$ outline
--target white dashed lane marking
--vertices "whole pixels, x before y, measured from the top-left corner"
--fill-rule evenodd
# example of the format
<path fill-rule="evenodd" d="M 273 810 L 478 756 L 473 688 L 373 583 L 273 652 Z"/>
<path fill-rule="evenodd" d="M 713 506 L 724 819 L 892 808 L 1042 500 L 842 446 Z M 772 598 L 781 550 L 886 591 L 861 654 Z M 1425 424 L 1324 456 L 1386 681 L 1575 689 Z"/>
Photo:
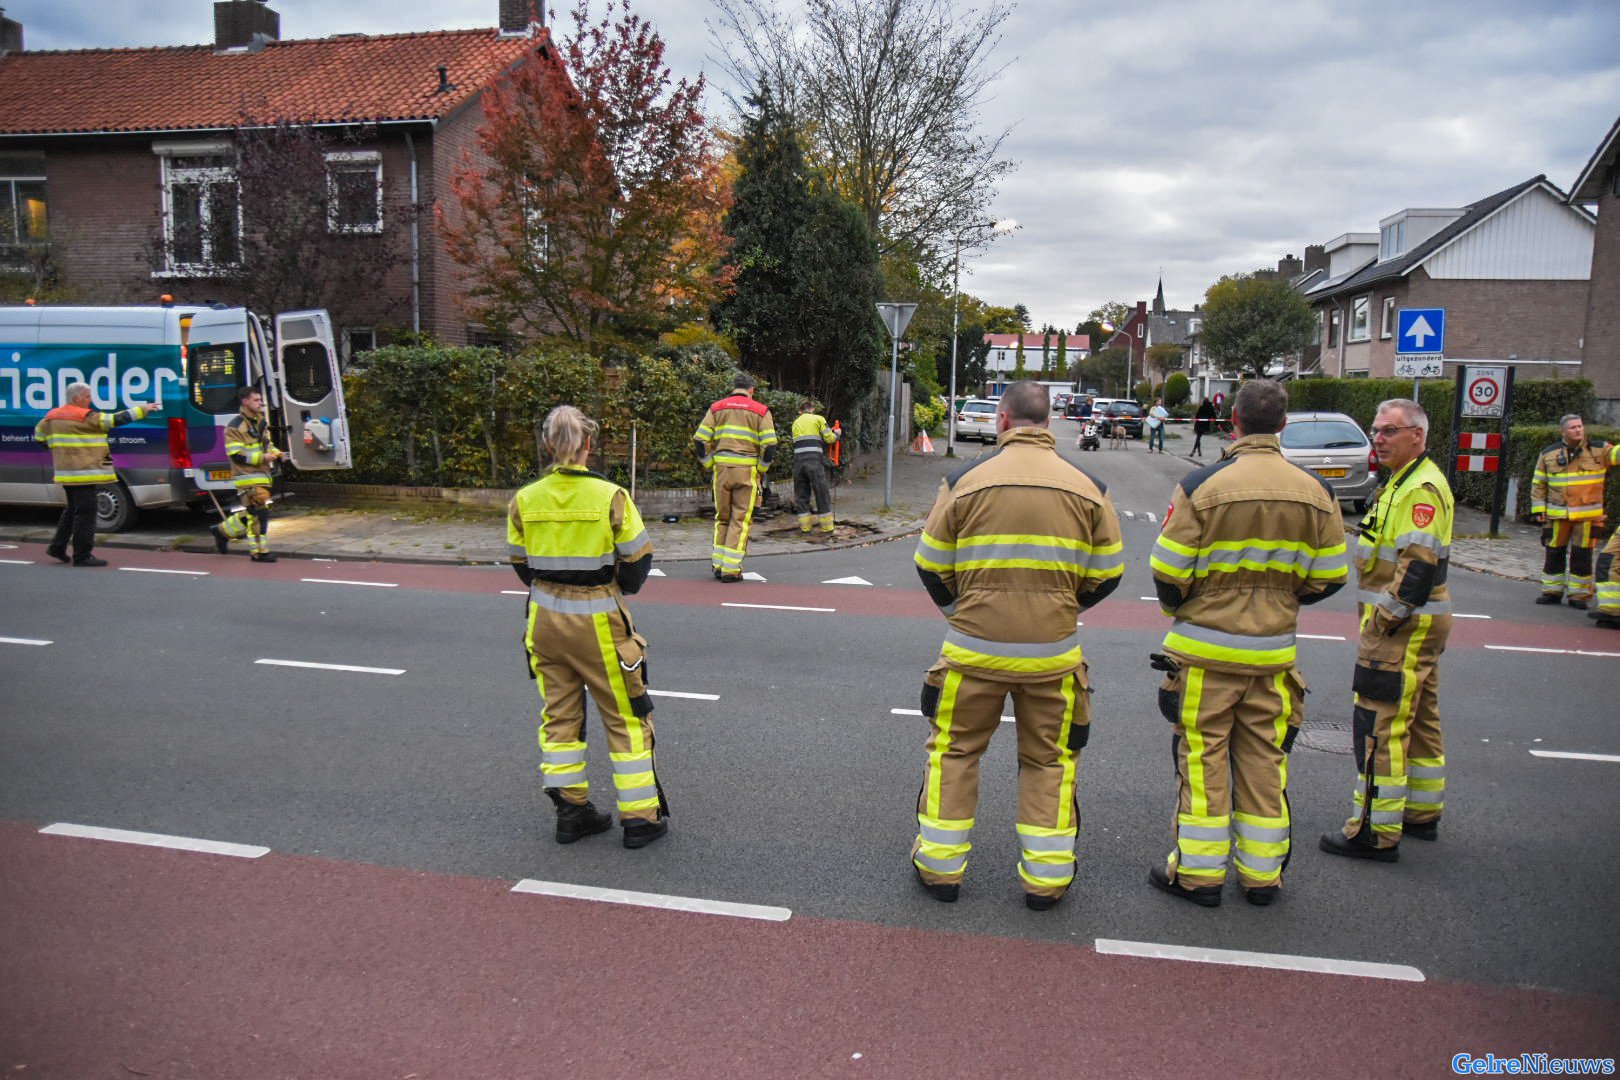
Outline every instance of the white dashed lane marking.
<path fill-rule="evenodd" d="M 361 673 L 385 675 L 403 675 L 407 669 L 397 669 L 323 663 L 280 659 L 262 658 L 255 661 L 255 664 L 262 665 Z"/>
<path fill-rule="evenodd" d="M 195 852 L 226 855 L 243 858 L 258 858 L 270 852 L 271 848 L 259 846 L 90 826 L 56 822 L 39 830 L 42 834 L 92 839 Z"/>
<path fill-rule="evenodd" d="M 398 587 L 397 583 L 376 582 L 341 579 L 301 578 L 301 582 L 314 583 L 320 583 L 391 588 Z"/>
<path fill-rule="evenodd" d="M 834 613 L 836 608 L 811 607 L 734 602 L 722 602 L 722 607 L 774 610 L 806 612 Z"/>
<path fill-rule="evenodd" d="M 1571 650 L 1551 648 L 1522 646 L 1491 645 L 1487 644 L 1483 647 L 1488 650 L 1551 655 L 1570 655 L 1605 658 L 1615 658 L 1620 657 L 1620 652 L 1613 652 L 1582 650 Z"/>
<path fill-rule="evenodd" d="M 1620 755 L 1536 750 L 1529 750 L 1530 755 L 1544 758 L 1589 761 L 1620 763 Z"/>
<path fill-rule="evenodd" d="M 1482 614 L 1476 614 L 1454 613 L 1452 618 L 1477 619 L 1490 620 L 1493 616 Z"/>
<path fill-rule="evenodd" d="M 788 921 L 792 914 L 789 908 L 737 903 L 562 883 L 523 879 L 513 886 L 513 892 L 716 915 L 780 922 Z"/>
<path fill-rule="evenodd" d="M 1305 634 L 1301 633 L 1296 636 L 1301 639 L 1312 640 L 1334 641 L 1341 642 L 1346 640 L 1344 636 L 1330 635 Z"/>
<path fill-rule="evenodd" d="M 685 699 L 711 701 L 719 701 L 721 696 L 714 694 L 658 690 L 648 688 L 647 693 L 652 696 Z"/>
<path fill-rule="evenodd" d="M 7 637 L 0 637 L 0 643 L 28 646 L 47 646 L 54 643 L 50 640 L 34 639 Z"/>
<path fill-rule="evenodd" d="M 890 711 L 892 715 L 923 717 L 921 710 L 911 709 L 892 708 Z M 1000 718 L 1000 722 L 1005 723 L 1011 723 L 1015 722 L 1016 717 L 1004 715 Z"/>
<path fill-rule="evenodd" d="M 1174 960 L 1366 977 L 1401 981 L 1422 982 L 1426 979 L 1420 970 L 1409 966 L 1324 958 L 1106 939 L 1096 939 L 1095 948 L 1099 954 Z"/>
<path fill-rule="evenodd" d="M 16 559 L 0 559 L 0 563 L 15 565 L 34 565 L 34 560 Z"/>
<path fill-rule="evenodd" d="M 205 571 L 132 567 L 118 567 L 121 572 L 134 572 L 191 576 L 209 576 L 209 572 Z"/>

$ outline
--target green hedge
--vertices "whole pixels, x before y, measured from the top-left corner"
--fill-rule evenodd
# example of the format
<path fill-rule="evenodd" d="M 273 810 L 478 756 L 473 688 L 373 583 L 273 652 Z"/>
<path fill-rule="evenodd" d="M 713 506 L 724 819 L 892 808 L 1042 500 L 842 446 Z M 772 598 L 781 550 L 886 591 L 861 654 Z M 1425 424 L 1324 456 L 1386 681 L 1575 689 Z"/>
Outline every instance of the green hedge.
<path fill-rule="evenodd" d="M 1557 425 L 1560 417 L 1572 413 L 1589 417 L 1595 410 L 1595 400 L 1589 380 L 1527 380 L 1515 383 L 1513 419 L 1507 450 L 1509 476 L 1518 478 L 1517 506 L 1508 512 L 1520 516 L 1527 515 L 1535 462 L 1541 451 L 1561 437 Z M 1410 396 L 1412 381 L 1404 379 L 1309 379 L 1288 382 L 1291 409 L 1337 411 L 1350 415 L 1362 428 L 1370 427 L 1379 401 Z M 1419 401 L 1430 418 L 1431 428 L 1428 444 L 1442 468 L 1452 442 L 1451 424 L 1455 391 L 1455 379 L 1421 381 Z M 1458 473 L 1455 494 L 1459 503 L 1488 511 L 1493 493 L 1494 475 L 1486 473 Z M 1609 483 L 1605 501 L 1611 523 L 1620 521 L 1620 482 Z M 1620 442 L 1620 429 L 1586 425 L 1588 438 Z M 1494 421 L 1464 419 L 1464 432 L 1495 432 Z"/>
<path fill-rule="evenodd" d="M 691 437 L 710 403 L 730 394 L 736 363 L 721 349 L 708 345 L 658 348 L 649 354 L 618 354 L 602 360 L 563 347 L 543 346 L 509 354 L 493 348 L 462 348 L 427 344 L 390 346 L 370 352 L 343 377 L 355 461 L 353 470 L 310 474 L 299 479 L 343 482 L 471 487 L 516 487 L 533 479 L 544 465 L 539 434 L 544 415 L 556 404 L 573 404 L 602 425 L 591 466 L 621 483 L 628 481 L 630 430 L 635 427 L 639 484 L 651 487 L 705 486 L 709 480 L 690 452 Z M 755 394 L 771 411 L 781 441 L 770 475 L 773 480 L 791 478 L 791 426 L 802 400 L 799 394 L 762 388 Z M 885 416 L 880 402 L 842 420 L 850 448 L 869 446 L 883 435 L 870 429 Z"/>

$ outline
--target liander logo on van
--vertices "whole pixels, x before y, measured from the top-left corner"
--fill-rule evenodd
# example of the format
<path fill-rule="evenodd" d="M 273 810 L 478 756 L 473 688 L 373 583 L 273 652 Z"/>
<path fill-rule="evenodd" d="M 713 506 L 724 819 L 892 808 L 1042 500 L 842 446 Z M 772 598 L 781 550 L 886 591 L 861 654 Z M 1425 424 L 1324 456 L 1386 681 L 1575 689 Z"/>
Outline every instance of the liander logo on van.
<path fill-rule="evenodd" d="M 71 347 L 51 347 L 47 349 L 10 350 L 7 363 L 0 366 L 0 412 L 45 412 L 66 402 L 66 387 L 81 382 L 91 387 L 93 408 L 111 411 L 122 410 L 160 398 L 184 397 L 183 389 L 174 394 L 167 393 L 165 383 L 183 387 L 184 377 L 172 367 L 175 350 L 170 347 L 136 348 L 120 351 L 84 350 L 76 354 Z"/>

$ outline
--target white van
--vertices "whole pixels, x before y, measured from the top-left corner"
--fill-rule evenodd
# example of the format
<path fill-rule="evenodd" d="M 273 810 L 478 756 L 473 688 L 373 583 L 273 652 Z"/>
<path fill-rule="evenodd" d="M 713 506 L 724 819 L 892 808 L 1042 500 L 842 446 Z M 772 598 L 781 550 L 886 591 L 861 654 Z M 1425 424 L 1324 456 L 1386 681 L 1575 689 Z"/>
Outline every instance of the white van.
<path fill-rule="evenodd" d="M 67 501 L 61 486 L 54 484 L 50 452 L 34 438 L 34 428 L 49 410 L 65 402 L 66 387 L 76 382 L 89 385 L 96 410 L 117 411 L 160 398 L 163 411 L 108 433 L 118 483 L 100 488 L 96 529 L 114 532 L 132 525 L 140 508 L 182 506 L 208 500 L 208 490 L 232 491 L 223 431 L 238 411 L 238 391 L 251 384 L 264 393 L 273 439 L 298 469 L 307 471 L 350 468 L 351 450 L 330 316 L 322 309 L 275 315 L 273 339 L 261 317 L 241 308 L 165 304 L 146 307 L 0 306 L 0 505 L 61 506 Z"/>

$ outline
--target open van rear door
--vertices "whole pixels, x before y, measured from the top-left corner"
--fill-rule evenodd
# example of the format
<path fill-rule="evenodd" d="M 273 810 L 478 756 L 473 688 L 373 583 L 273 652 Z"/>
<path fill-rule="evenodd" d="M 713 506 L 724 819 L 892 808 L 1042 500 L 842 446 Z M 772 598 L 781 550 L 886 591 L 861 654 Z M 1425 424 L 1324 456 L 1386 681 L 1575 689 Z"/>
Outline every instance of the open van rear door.
<path fill-rule="evenodd" d="M 276 365 L 275 376 L 288 433 L 288 452 L 294 466 L 304 471 L 351 468 L 351 451 L 340 375 L 330 317 L 325 310 L 308 310 L 278 314 L 275 318 Z"/>

